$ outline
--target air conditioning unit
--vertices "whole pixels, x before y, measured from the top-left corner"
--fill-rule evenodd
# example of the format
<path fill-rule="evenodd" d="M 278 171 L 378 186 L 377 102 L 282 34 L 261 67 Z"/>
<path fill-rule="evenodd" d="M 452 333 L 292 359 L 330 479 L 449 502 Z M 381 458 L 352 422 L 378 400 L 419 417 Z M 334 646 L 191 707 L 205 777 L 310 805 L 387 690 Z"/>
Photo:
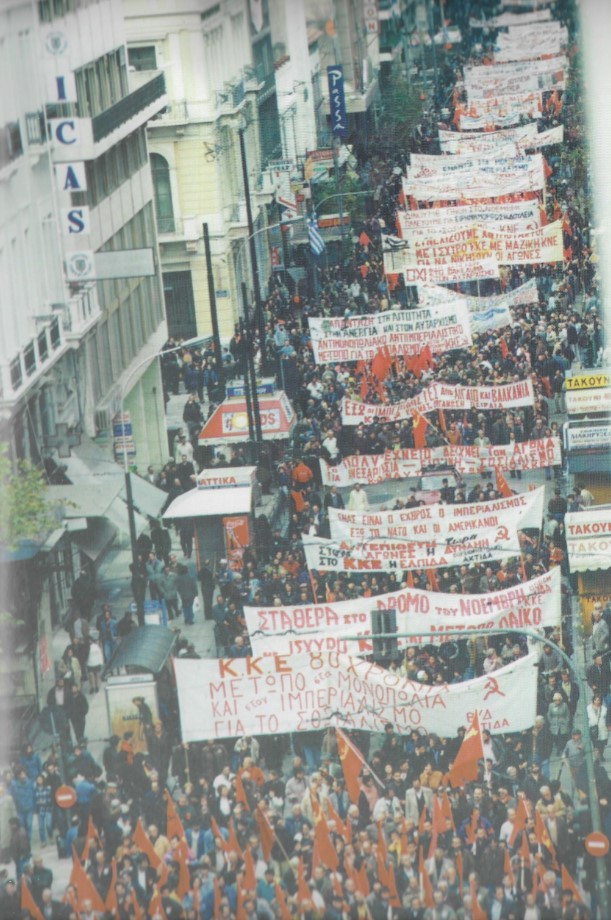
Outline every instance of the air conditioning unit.
<path fill-rule="evenodd" d="M 197 253 L 198 249 L 198 245 L 196 240 L 190 240 L 186 242 L 186 251 L 189 253 Z"/>
<path fill-rule="evenodd" d="M 97 434 L 107 431 L 110 427 L 110 413 L 108 409 L 100 409 L 95 411 L 94 419 L 94 423 Z"/>

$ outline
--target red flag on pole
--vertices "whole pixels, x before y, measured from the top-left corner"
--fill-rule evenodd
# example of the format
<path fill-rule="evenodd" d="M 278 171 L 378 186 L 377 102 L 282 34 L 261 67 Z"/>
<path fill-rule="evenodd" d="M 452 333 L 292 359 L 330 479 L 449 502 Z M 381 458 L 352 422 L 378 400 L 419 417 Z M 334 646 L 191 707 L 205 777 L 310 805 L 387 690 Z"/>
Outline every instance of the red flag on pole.
<path fill-rule="evenodd" d="M 70 878 L 70 884 L 76 888 L 78 897 L 78 909 L 83 910 L 83 901 L 90 900 L 94 911 L 104 912 L 105 907 L 100 895 L 92 881 L 86 873 L 73 848 L 73 866 Z"/>
<path fill-rule="evenodd" d="M 181 840 L 185 839 L 185 834 L 182 822 L 177 813 L 172 798 L 166 789 L 164 795 L 166 802 L 166 835 L 169 840 L 175 835 Z"/>
<path fill-rule="evenodd" d="M 502 497 L 511 497 L 513 493 L 502 472 L 497 468 L 495 471 L 496 489 Z"/>
<path fill-rule="evenodd" d="M 434 904 L 432 888 L 430 880 L 424 864 L 424 859 L 422 846 L 419 846 L 419 855 L 418 870 L 420 878 L 420 885 L 423 902 L 427 908 L 433 908 Z"/>
<path fill-rule="evenodd" d="M 28 910 L 33 920 L 45 920 L 30 891 L 25 880 L 25 876 L 21 876 L 21 910 L 25 909 Z"/>
<path fill-rule="evenodd" d="M 162 861 L 155 851 L 149 838 L 144 831 L 140 818 L 139 818 L 133 833 L 132 838 L 137 849 L 141 852 L 145 854 L 151 867 L 157 869 Z"/>
<path fill-rule="evenodd" d="M 92 843 L 95 842 L 100 850 L 102 846 L 99 835 L 92 819 L 91 815 L 89 815 L 86 833 L 86 838 L 80 858 L 81 861 L 84 865 L 87 861 Z"/>
<path fill-rule="evenodd" d="M 249 847 L 246 847 L 243 854 L 244 866 L 243 886 L 245 890 L 254 891 L 256 887 L 255 867 L 251 851 Z"/>
<path fill-rule="evenodd" d="M 472 920 L 487 920 L 487 914 L 480 905 L 477 896 L 477 889 L 474 875 L 472 873 L 469 883 L 469 887 L 472 906 L 472 911 L 471 916 Z"/>
<path fill-rule="evenodd" d="M 406 580 L 406 584 L 408 588 L 413 589 L 414 585 L 413 574 L 411 570 L 408 570 L 407 573 Z"/>
<path fill-rule="evenodd" d="M 501 354 L 502 359 L 505 360 L 509 352 L 507 344 L 504 338 L 505 337 L 501 337 L 499 341 L 499 346 Z"/>
<path fill-rule="evenodd" d="M 582 903 L 584 902 L 572 877 L 564 865 L 562 863 L 561 870 L 561 886 L 563 890 L 569 890 L 572 892 L 574 899 Z"/>
<path fill-rule="evenodd" d="M 283 889 L 280 886 L 276 880 L 274 883 L 275 897 L 278 907 L 280 915 L 280 920 L 292 920 Z"/>
<path fill-rule="evenodd" d="M 247 797 L 244 788 L 243 783 L 239 774 L 235 775 L 235 800 L 242 803 L 246 809 L 250 811 Z"/>
<path fill-rule="evenodd" d="M 233 822 L 230 818 L 228 825 L 228 836 L 227 843 L 228 851 L 235 851 L 239 857 L 242 857 L 242 851 L 234 829 Z"/>
<path fill-rule="evenodd" d="M 300 902 L 307 900 L 311 900 L 311 893 L 308 885 L 305 879 L 304 867 L 302 858 L 299 857 L 297 869 L 297 894 Z"/>
<path fill-rule="evenodd" d="M 475 711 L 472 722 L 464 737 L 455 759 L 449 770 L 449 779 L 452 787 L 459 786 L 466 782 L 471 782 L 477 780 L 478 770 L 478 761 L 484 757 L 482 739 L 477 711 Z"/>
<path fill-rule="evenodd" d="M 259 834 L 264 860 L 268 862 L 270 858 L 274 842 L 274 832 L 259 802 L 254 812 Z"/>
<path fill-rule="evenodd" d="M 511 887 L 515 887 L 515 881 L 508 849 L 505 847 L 504 854 L 504 866 L 503 871 L 504 875 L 508 876 L 510 880 Z"/>
<path fill-rule="evenodd" d="M 335 728 L 338 753 L 344 776 L 345 783 L 349 798 L 354 805 L 358 802 L 360 791 L 360 783 L 358 778 L 365 763 L 363 756 L 344 733 L 341 729 Z"/>
<path fill-rule="evenodd" d="M 334 871 L 338 866 L 339 862 L 337 853 L 332 843 L 326 821 L 322 819 L 315 825 L 313 848 L 313 861 L 317 858 L 319 863 L 325 867 Z"/>
<path fill-rule="evenodd" d="M 412 418 L 412 432 L 414 443 L 414 447 L 417 449 L 421 449 L 426 447 L 426 434 L 425 434 L 428 423 L 427 419 L 416 409 L 411 409 L 410 411 Z"/>
<path fill-rule="evenodd" d="M 439 585 L 437 575 L 435 569 L 427 568 L 425 571 L 429 585 L 433 591 L 439 591 Z"/>

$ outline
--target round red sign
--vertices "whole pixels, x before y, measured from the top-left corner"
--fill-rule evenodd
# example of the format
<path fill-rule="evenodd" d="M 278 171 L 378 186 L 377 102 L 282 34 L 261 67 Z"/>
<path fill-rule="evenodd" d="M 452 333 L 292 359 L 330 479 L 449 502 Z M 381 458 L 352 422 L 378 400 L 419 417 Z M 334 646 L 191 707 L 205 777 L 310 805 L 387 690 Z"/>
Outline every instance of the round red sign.
<path fill-rule="evenodd" d="M 588 854 L 594 857 L 605 857 L 609 850 L 609 840 L 602 832 L 592 832 L 584 839 L 584 846 Z"/>
<path fill-rule="evenodd" d="M 76 801 L 76 794 L 73 787 L 66 785 L 60 785 L 55 792 L 55 800 L 58 807 L 66 809 L 72 807 Z"/>

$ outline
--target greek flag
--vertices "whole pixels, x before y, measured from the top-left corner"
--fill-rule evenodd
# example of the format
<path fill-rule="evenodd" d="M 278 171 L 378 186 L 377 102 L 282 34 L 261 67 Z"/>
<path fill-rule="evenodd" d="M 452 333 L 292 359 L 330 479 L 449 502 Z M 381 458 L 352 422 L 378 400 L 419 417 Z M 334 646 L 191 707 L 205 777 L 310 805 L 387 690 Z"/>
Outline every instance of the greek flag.
<path fill-rule="evenodd" d="M 314 213 L 308 220 L 308 236 L 310 247 L 313 253 L 318 256 L 322 254 L 325 248 L 325 244 L 320 234 L 317 222 L 316 216 Z"/>

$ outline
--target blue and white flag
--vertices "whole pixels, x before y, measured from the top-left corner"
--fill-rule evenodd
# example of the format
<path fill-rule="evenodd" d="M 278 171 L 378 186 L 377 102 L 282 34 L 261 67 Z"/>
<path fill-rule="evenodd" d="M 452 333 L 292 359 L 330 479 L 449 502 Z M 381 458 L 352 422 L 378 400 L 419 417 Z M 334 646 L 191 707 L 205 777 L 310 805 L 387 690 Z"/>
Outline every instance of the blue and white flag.
<path fill-rule="evenodd" d="M 308 219 L 308 237 L 311 249 L 314 254 L 318 256 L 322 254 L 325 248 L 325 244 L 320 233 L 315 213 L 314 215 Z"/>

